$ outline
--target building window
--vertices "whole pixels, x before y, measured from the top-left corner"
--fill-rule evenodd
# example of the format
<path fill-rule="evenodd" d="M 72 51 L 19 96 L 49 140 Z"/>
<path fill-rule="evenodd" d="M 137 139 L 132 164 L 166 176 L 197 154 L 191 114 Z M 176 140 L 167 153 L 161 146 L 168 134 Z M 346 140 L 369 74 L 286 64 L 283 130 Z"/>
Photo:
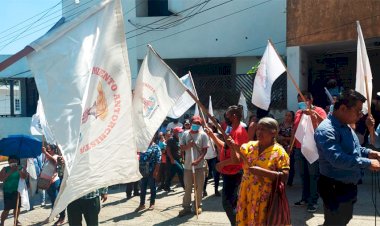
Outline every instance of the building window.
<path fill-rule="evenodd" d="M 169 3 L 167 2 L 170 0 L 136 0 L 135 5 L 136 3 L 136 16 L 139 17 L 152 17 L 169 16 L 173 14 L 168 8 Z"/>
<path fill-rule="evenodd" d="M 15 112 L 17 113 L 21 113 L 21 106 L 20 99 L 15 99 Z"/>

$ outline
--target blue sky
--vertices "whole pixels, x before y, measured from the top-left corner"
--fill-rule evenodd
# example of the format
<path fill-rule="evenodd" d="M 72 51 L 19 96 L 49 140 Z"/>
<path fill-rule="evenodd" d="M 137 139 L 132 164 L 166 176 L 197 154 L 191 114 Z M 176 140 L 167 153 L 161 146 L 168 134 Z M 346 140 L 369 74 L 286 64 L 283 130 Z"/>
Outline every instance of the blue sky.
<path fill-rule="evenodd" d="M 61 0 L 1 0 L 0 5 L 0 55 L 5 54 L 13 54 L 23 49 L 27 45 L 42 35 L 57 21 L 61 18 L 62 13 Z"/>

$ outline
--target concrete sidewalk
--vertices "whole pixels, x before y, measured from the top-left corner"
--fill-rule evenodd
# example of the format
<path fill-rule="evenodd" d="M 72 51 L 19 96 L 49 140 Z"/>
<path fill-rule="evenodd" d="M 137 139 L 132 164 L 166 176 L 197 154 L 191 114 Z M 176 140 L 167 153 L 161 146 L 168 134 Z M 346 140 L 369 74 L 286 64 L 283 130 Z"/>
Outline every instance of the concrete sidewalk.
<path fill-rule="evenodd" d="M 134 197 L 130 200 L 126 200 L 125 189 L 125 185 L 117 185 L 110 188 L 108 200 L 104 204 L 99 216 L 99 221 L 101 225 L 138 225 L 142 226 L 157 225 L 229 225 L 229 222 L 223 210 L 220 197 L 213 196 L 213 183 L 207 187 L 209 195 L 203 199 L 203 213 L 199 215 L 199 219 L 194 215 L 189 215 L 181 218 L 177 217 L 178 213 L 181 209 L 182 198 L 184 193 L 182 188 L 174 188 L 174 192 L 167 193 L 162 191 L 158 192 L 156 201 L 155 210 L 151 211 L 147 210 L 139 213 L 134 213 L 135 208 L 139 205 L 139 197 Z M 360 226 L 375 225 L 375 215 L 372 201 L 371 180 L 371 173 L 368 173 L 364 180 L 364 184 L 359 186 L 359 191 L 358 202 L 355 207 L 354 216 L 349 225 L 356 225 Z M 321 199 L 319 208 L 316 213 L 311 214 L 306 211 L 306 207 L 296 207 L 292 204 L 300 199 L 301 191 L 300 182 L 296 179 L 294 187 L 287 187 L 287 193 L 291 211 L 292 225 L 319 225 L 323 224 L 323 211 Z M 48 216 L 50 212 L 50 205 L 43 207 L 37 205 L 34 210 L 27 212 L 23 211 L 19 218 L 23 225 L 53 225 L 53 222 L 47 224 L 43 222 Z M 6 220 L 6 225 L 12 225 L 13 218 Z M 0 208 L 2 209 L 4 201 L 0 200 Z M 378 203 L 380 204 L 380 193 L 378 193 L 379 199 Z M 150 198 L 148 193 L 147 198 Z M 380 223 L 379 219 L 377 223 Z"/>

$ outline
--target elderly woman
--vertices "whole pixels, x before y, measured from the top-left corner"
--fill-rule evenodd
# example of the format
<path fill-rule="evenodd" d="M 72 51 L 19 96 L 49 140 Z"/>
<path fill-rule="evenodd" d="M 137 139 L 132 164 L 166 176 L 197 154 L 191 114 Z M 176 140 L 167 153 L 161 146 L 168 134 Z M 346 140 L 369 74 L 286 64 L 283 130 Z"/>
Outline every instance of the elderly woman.
<path fill-rule="evenodd" d="M 275 137 L 277 136 L 279 128 L 277 121 L 271 118 L 265 117 L 260 120 L 257 125 L 257 129 L 256 133 L 258 141 L 251 141 L 241 146 L 239 153 L 235 153 L 235 159 L 242 158 L 243 160 L 243 167 L 244 173 L 240 187 L 238 203 L 236 210 L 236 225 L 265 225 L 267 221 L 268 202 L 270 197 L 273 182 L 279 177 L 279 179 L 285 182 L 287 180 L 289 168 L 289 157 L 281 145 L 276 142 Z M 233 142 L 230 143 L 234 146 Z"/>

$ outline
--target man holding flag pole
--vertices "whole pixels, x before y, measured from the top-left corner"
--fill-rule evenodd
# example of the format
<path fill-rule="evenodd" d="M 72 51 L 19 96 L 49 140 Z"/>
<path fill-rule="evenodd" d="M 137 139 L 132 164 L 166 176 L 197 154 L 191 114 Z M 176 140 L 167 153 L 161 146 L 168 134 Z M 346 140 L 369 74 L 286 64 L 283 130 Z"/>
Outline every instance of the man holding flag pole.
<path fill-rule="evenodd" d="M 209 145 L 207 136 L 204 132 L 200 130 L 202 123 L 202 119 L 198 116 L 193 116 L 191 122 L 191 130 L 185 132 L 180 140 L 180 144 L 181 150 L 185 153 L 184 174 L 185 193 L 183 199 L 183 210 L 180 211 L 178 216 L 181 217 L 191 213 L 191 196 L 193 184 L 194 184 L 195 202 L 194 211 L 197 216 L 202 212 L 201 206 L 202 196 L 202 189 L 204 184 L 205 176 L 205 171 L 206 163 L 204 157 L 207 151 L 208 145 Z"/>

